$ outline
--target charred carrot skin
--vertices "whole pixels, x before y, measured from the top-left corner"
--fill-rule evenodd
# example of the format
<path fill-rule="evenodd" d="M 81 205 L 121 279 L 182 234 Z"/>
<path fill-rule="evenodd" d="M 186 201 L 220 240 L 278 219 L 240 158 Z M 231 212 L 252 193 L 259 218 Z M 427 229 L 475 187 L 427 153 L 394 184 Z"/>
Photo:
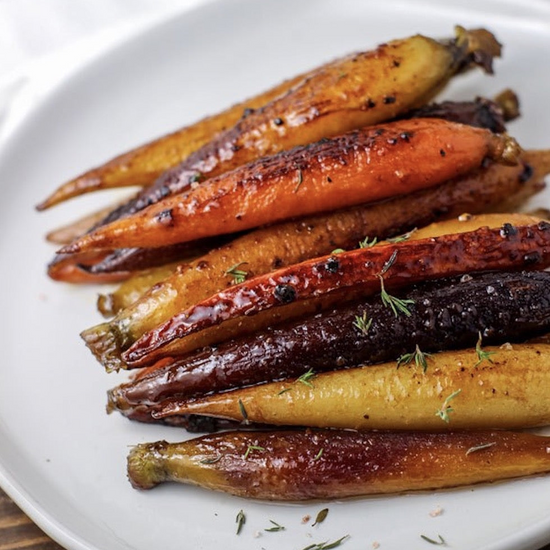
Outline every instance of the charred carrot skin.
<path fill-rule="evenodd" d="M 168 197 L 138 213 L 98 228 L 62 249 L 61 253 L 73 253 L 97 249 L 128 247 L 155 247 L 240 231 L 282 220 L 379 200 L 435 186 L 479 168 L 487 157 L 517 165 L 520 149 L 512 139 L 486 130 L 448 122 L 440 119 L 412 119 L 367 128 L 263 158 L 213 179 L 209 183 L 181 196 Z"/>
<path fill-rule="evenodd" d="M 205 436 L 181 443 L 170 444 L 164 441 L 136 446 L 128 456 L 128 477 L 135 488 L 148 489 L 167 481 L 196 485 L 249 498 L 284 501 L 337 498 L 455 487 L 545 473 L 550 470 L 550 456 L 548 452 L 548 438 L 531 434 L 500 431 L 434 433 L 394 432 L 308 431 L 236 432 Z"/>
<path fill-rule="evenodd" d="M 130 366 L 141 366 L 155 362 L 158 358 L 172 354 L 170 343 L 177 343 L 178 349 L 187 351 L 226 339 L 231 335 L 241 334 L 269 326 L 275 318 L 281 320 L 296 317 L 330 307 L 354 296 L 374 294 L 381 290 L 381 276 L 387 289 L 410 285 L 417 282 L 488 270 L 542 269 L 550 265 L 550 224 L 545 222 L 527 226 L 504 225 L 501 229 L 482 228 L 471 232 L 369 248 L 319 258 L 288 267 L 234 286 L 200 302 L 144 335 L 123 354 L 124 361 Z M 196 333 L 198 337 L 182 340 Z M 234 322 L 227 329 L 227 321 Z"/>
<path fill-rule="evenodd" d="M 138 183 L 157 175 L 159 167 L 167 168 L 179 159 L 183 162 L 167 177 L 163 177 L 116 214 L 127 214 L 169 193 L 180 192 L 195 181 L 197 174 L 213 176 L 262 156 L 392 118 L 409 109 L 424 104 L 440 90 L 454 74 L 477 65 L 492 73 L 492 58 L 500 55 L 500 45 L 492 34 L 482 29 L 468 31 L 457 27 L 455 40 L 440 42 L 418 35 L 384 44 L 372 51 L 353 54 L 297 77 L 247 102 L 250 109 L 239 106 L 162 140 L 113 160 L 106 166 L 70 182 L 37 208 L 43 209 L 68 197 L 97 188 Z M 215 135 L 226 125 L 227 130 Z M 243 112 L 247 115 L 237 122 Z M 105 181 L 114 175 L 112 182 Z"/>
<path fill-rule="evenodd" d="M 398 294 L 400 298 L 413 301 L 408 306 L 410 315 L 397 316 L 376 296 L 308 318 L 271 327 L 260 333 L 224 343 L 213 349 L 206 349 L 153 370 L 149 375 L 142 376 L 109 392 L 110 407 L 130 416 L 136 407 L 151 407 L 152 412 L 162 409 L 163 415 L 182 414 L 195 411 L 186 409 L 190 397 L 299 376 L 310 370 L 316 373 L 394 360 L 406 353 L 414 352 L 416 345 L 425 353 L 474 346 L 481 332 L 485 335 L 484 344 L 497 344 L 524 339 L 550 330 L 550 274 L 544 272 L 474 274 L 468 277 L 424 283 Z M 357 322 L 364 318 L 363 329 Z"/>

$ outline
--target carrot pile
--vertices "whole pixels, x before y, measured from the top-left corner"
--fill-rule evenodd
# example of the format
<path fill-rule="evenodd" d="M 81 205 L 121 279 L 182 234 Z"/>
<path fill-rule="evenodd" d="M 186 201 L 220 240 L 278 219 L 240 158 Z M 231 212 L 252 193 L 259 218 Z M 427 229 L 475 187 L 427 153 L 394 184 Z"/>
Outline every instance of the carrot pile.
<path fill-rule="evenodd" d="M 465 485 L 550 471 L 547 438 L 519 430 L 550 424 L 550 351 L 544 337 L 550 327 L 550 224 L 540 215 L 517 213 L 524 201 L 543 188 L 550 166 L 550 150 L 522 150 L 505 125 L 519 115 L 517 99 L 512 91 L 467 102 L 431 103 L 450 78 L 477 67 L 492 74 L 492 58 L 500 56 L 500 44 L 488 30 L 457 27 L 455 39 L 438 41 L 418 34 L 325 64 L 227 110 L 122 155 L 62 185 L 37 207 L 42 210 L 85 193 L 113 187 L 141 186 L 131 199 L 49 233 L 48 239 L 62 246 L 47 269 L 53 279 L 73 283 L 123 282 L 116 291 L 100 296 L 97 307 L 108 320 L 81 333 L 88 347 L 106 370 L 131 369 L 131 379 L 108 392 L 108 408 L 133 420 L 171 424 L 192 431 L 224 431 L 175 444 L 160 442 L 138 445 L 128 455 L 128 475 L 134 487 L 149 488 L 167 480 L 190 483 L 253 498 L 288 500 L 343 497 Z"/>

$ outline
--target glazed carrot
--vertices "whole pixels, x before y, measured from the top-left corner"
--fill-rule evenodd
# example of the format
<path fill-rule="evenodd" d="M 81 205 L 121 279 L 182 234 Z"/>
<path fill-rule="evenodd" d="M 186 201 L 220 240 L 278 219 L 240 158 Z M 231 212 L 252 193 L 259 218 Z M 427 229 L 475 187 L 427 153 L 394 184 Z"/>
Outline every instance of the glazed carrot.
<path fill-rule="evenodd" d="M 191 484 L 226 492 L 243 497 L 283 501 L 337 498 L 455 487 L 550 472 L 549 439 L 543 436 L 503 431 L 455 432 L 451 433 L 377 432 L 357 432 L 338 430 L 309 430 L 305 431 L 235 432 L 204 436 L 181 443 L 160 442 L 135 446 L 128 456 L 128 476 L 134 488 L 148 489 L 167 481 Z"/>
<path fill-rule="evenodd" d="M 405 307 L 398 316 L 376 295 L 325 311 L 321 314 L 269 327 L 257 333 L 224 342 L 213 348 L 207 348 L 147 369 L 136 378 L 109 391 L 109 407 L 133 419 L 138 412 L 154 416 L 159 410 L 171 415 L 188 414 L 187 407 L 197 396 L 297 377 L 304 377 L 304 384 L 312 374 L 397 360 L 401 356 L 415 357 L 416 346 L 425 354 L 475 346 L 481 332 L 487 335 L 482 342 L 493 345 L 521 341 L 550 330 L 550 273 L 536 271 L 532 272 L 481 273 L 421 283 L 395 294 Z M 348 407 L 347 400 L 337 400 L 340 405 Z M 227 402 L 233 399 L 233 393 L 226 393 Z"/>
<path fill-rule="evenodd" d="M 477 169 L 487 157 L 513 164 L 517 163 L 519 151 L 516 143 L 510 138 L 466 125 L 455 124 L 439 119 L 413 119 L 368 128 L 264 158 L 213 179 L 185 195 L 169 197 L 129 217 L 125 217 L 95 230 L 62 249 L 61 253 L 74 253 L 98 249 L 109 249 L 121 247 L 152 247 L 185 242 L 216 235 L 233 233 L 277 221 L 379 200 L 434 186 Z"/>
<path fill-rule="evenodd" d="M 118 314 L 112 321 L 95 326 L 83 332 L 83 337 L 100 362 L 110 370 L 122 367 L 120 354 L 145 333 L 183 310 L 233 284 L 235 279 L 227 272 L 237 265 L 247 278 L 266 273 L 276 268 L 301 262 L 309 258 L 329 253 L 336 248 L 354 248 L 366 237 L 382 239 L 427 223 L 438 216 L 455 216 L 466 211 L 473 212 L 486 210 L 501 202 L 502 197 L 528 196 L 534 192 L 546 171 L 550 170 L 550 154 L 546 151 L 521 155 L 530 158 L 530 163 L 511 166 L 492 164 L 466 176 L 414 194 L 372 204 L 280 224 L 255 231 L 201 257 L 150 290 L 137 302 Z M 439 234 L 470 231 L 486 224 L 495 228 L 507 222 L 519 225 L 526 225 L 540 220 L 515 214 L 462 221 L 456 226 L 444 226 L 436 230 Z M 107 296 L 103 303 L 109 304 L 119 298 L 116 292 L 111 300 Z M 436 236 L 420 232 L 412 235 L 415 240 L 417 235 Z"/>
<path fill-rule="evenodd" d="M 158 418 L 175 415 L 200 414 L 242 421 L 242 407 L 246 412 L 248 421 L 252 423 L 330 428 L 400 430 L 511 429 L 521 429 L 550 424 L 550 345 L 509 344 L 499 347 L 482 347 L 488 358 L 481 361 L 475 348 L 422 355 L 423 350 L 403 356 L 409 363 L 399 364 L 395 361 L 379 365 L 322 373 L 307 377 L 304 384 L 297 380 L 287 380 L 219 393 L 193 399 L 169 401 L 154 415 Z M 447 397 L 454 395 L 447 403 L 454 410 L 445 414 Z"/>
<path fill-rule="evenodd" d="M 545 222 L 534 225 L 516 227 L 506 223 L 501 229 L 482 228 L 471 232 L 374 247 L 318 258 L 279 270 L 234 286 L 194 305 L 143 336 L 122 355 L 124 361 L 131 366 L 151 364 L 159 358 L 173 355 L 175 347 L 180 354 L 243 334 L 256 331 L 281 321 L 320 311 L 343 301 L 424 281 L 467 273 L 491 270 L 542 269 L 550 265 L 550 224 Z"/>
<path fill-rule="evenodd" d="M 304 73 L 282 83 L 263 93 L 237 104 L 218 114 L 206 117 L 191 125 L 180 129 L 118 156 L 106 163 L 84 173 L 62 185 L 47 198 L 37 206 L 37 210 L 44 210 L 74 197 L 98 190 L 130 186 L 145 186 L 151 183 L 165 171 L 177 165 L 187 157 L 213 139 L 220 133 L 232 127 L 248 112 L 259 108 L 287 92 L 307 77 L 310 73 Z"/>
<path fill-rule="evenodd" d="M 246 268 L 247 278 L 287 265 L 328 253 L 337 248 L 355 248 L 358 242 L 368 236 L 382 239 L 429 223 L 436 218 L 446 219 L 467 212 L 473 214 L 489 210 L 504 212 L 517 209 L 522 202 L 541 188 L 544 175 L 550 171 L 550 151 L 528 151 L 522 153 L 520 165 L 508 166 L 493 163 L 466 176 L 414 194 L 332 213 L 307 217 L 297 222 L 292 221 L 257 230 L 209 253 L 171 277 L 165 269 L 161 268 L 153 283 L 147 286 L 148 279 L 136 276 L 111 293 L 100 295 L 98 307 L 104 316 L 115 315 L 131 305 L 143 294 L 141 306 L 125 312 L 112 323 L 121 326 L 120 331 L 131 331 L 135 338 L 169 317 L 231 284 L 234 280 L 225 274 L 231 267 L 240 264 Z M 163 283 L 145 295 L 150 286 L 166 278 Z M 508 220 L 515 224 L 535 223 L 535 221 L 519 221 Z M 150 318 L 154 312 L 161 312 L 148 322 L 144 317 Z M 502 219 L 497 226 L 507 221 Z"/>
<path fill-rule="evenodd" d="M 507 107 L 506 110 L 497 103 L 483 98 L 478 98 L 474 101 L 464 102 L 444 102 L 440 104 L 431 104 L 417 110 L 406 113 L 403 118 L 412 118 L 433 117 L 467 124 L 482 128 L 487 128 L 494 132 L 499 131 L 505 131 L 504 121 L 518 116 L 517 110 L 512 112 L 512 107 Z M 145 255 L 140 247 L 132 249 L 123 249 L 122 255 L 120 249 L 109 255 L 103 260 L 89 267 L 88 272 L 96 274 L 117 271 L 124 271 L 149 268 L 154 265 L 158 265 L 157 252 L 152 250 Z M 477 201 L 480 197 L 475 198 L 472 194 L 470 201 L 465 201 L 463 209 L 476 212 L 481 211 L 484 205 L 477 206 Z M 170 247 L 157 248 L 159 256 L 167 256 Z M 517 100 L 513 92 L 509 92 L 513 97 L 508 102 L 517 107 Z M 505 196 L 514 194 L 503 188 L 500 195 Z M 440 209 L 450 209 L 449 204 L 440 205 Z M 458 208 L 459 196 L 455 200 Z M 534 187 L 528 187 L 534 192 Z M 175 254 L 170 257 L 179 257 Z M 430 219 L 426 218 L 426 224 Z M 124 258 L 121 263 L 120 257 Z"/>
<path fill-rule="evenodd" d="M 469 31 L 457 26 L 455 40 L 438 41 L 419 35 L 386 43 L 371 51 L 354 54 L 332 62 L 285 82 L 266 92 L 230 109 L 114 159 L 106 165 L 86 173 L 66 184 L 37 207 L 43 209 L 84 192 L 117 186 L 149 184 L 164 171 L 181 163 L 177 170 L 177 177 L 162 180 L 157 187 L 167 187 L 170 192 L 179 192 L 193 181 L 193 172 L 211 176 L 224 172 L 262 156 L 392 118 L 412 108 L 423 105 L 439 91 L 453 75 L 478 64 L 488 72 L 492 72 L 491 63 L 493 57 L 500 55 L 500 45 L 490 33 L 482 29 Z"/>

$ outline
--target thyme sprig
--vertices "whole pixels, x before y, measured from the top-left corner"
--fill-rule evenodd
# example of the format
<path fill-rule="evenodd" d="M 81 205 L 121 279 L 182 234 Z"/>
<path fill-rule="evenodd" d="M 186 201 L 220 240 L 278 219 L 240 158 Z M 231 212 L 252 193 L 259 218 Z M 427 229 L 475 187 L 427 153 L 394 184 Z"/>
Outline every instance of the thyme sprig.
<path fill-rule="evenodd" d="M 437 536 L 439 540 L 437 541 L 425 535 L 420 534 L 420 537 L 427 542 L 434 545 L 446 545 L 446 542 L 442 536 L 438 534 Z"/>
<path fill-rule="evenodd" d="M 465 454 L 468 455 L 488 448 L 492 447 L 497 444 L 495 443 L 497 442 L 489 442 L 474 446 L 473 446 L 468 449 Z"/>
<path fill-rule="evenodd" d="M 236 517 L 237 529 L 236 534 L 238 535 L 242 532 L 242 528 L 246 522 L 246 517 L 243 510 L 241 509 L 238 513 Z"/>
<path fill-rule="evenodd" d="M 333 542 L 329 542 L 327 541 L 319 543 L 315 543 L 302 549 L 304 550 L 330 550 L 338 547 L 343 544 L 346 540 L 350 538 L 350 535 L 346 535 Z"/>
<path fill-rule="evenodd" d="M 413 233 L 417 232 L 417 228 L 413 228 L 412 230 L 408 232 L 398 236 L 391 238 L 387 238 L 387 242 L 394 244 L 400 243 L 409 240 Z"/>
<path fill-rule="evenodd" d="M 239 262 L 228 269 L 224 273 L 224 275 L 229 275 L 233 277 L 233 283 L 238 284 L 243 283 L 246 279 L 248 272 L 243 270 L 239 269 L 239 267 L 248 263 L 249 262 Z"/>
<path fill-rule="evenodd" d="M 444 422 L 449 423 L 450 419 L 449 414 L 454 412 L 454 409 L 449 405 L 450 401 L 460 394 L 462 390 L 459 389 L 449 395 L 444 401 L 441 407 L 435 414 L 441 418 Z"/>
<path fill-rule="evenodd" d="M 265 530 L 263 531 L 270 532 L 277 532 L 285 530 L 285 527 L 279 524 L 272 520 L 269 520 L 273 527 L 263 529 Z"/>
<path fill-rule="evenodd" d="M 401 365 L 405 365 L 410 363 L 414 360 L 417 367 L 421 367 L 424 373 L 426 372 L 428 367 L 427 360 L 433 354 L 425 352 L 422 352 L 417 344 L 414 352 L 401 355 L 397 360 L 397 367 L 398 369 Z"/>
<path fill-rule="evenodd" d="M 415 304 L 414 300 L 410 299 L 401 299 L 393 296 L 387 293 L 385 289 L 384 280 L 382 274 L 378 275 L 381 285 L 381 296 L 382 302 L 386 307 L 390 307 L 396 317 L 401 313 L 407 316 L 407 317 L 411 316 L 411 312 L 408 306 Z"/>
<path fill-rule="evenodd" d="M 312 380 L 316 375 L 311 368 L 306 373 L 302 374 L 296 381 L 305 385 L 312 388 L 314 387 L 310 380 Z"/>
<path fill-rule="evenodd" d="M 300 187 L 303 182 L 303 174 L 301 169 L 298 169 L 297 172 L 297 183 L 294 189 L 294 193 L 297 193 Z"/>
<path fill-rule="evenodd" d="M 248 418 L 248 414 L 244 405 L 244 404 L 241 399 L 238 399 L 238 404 L 241 415 L 243 419 L 243 423 L 246 424 L 246 425 L 250 423 Z"/>
<path fill-rule="evenodd" d="M 245 461 L 249 456 L 252 451 L 265 451 L 265 448 L 260 446 L 254 445 L 248 445 L 247 449 L 244 456 Z"/>
<path fill-rule="evenodd" d="M 214 457 L 207 458 L 200 460 L 200 463 L 205 465 L 209 465 L 214 464 L 218 462 L 222 459 L 222 455 L 218 455 Z"/>
<path fill-rule="evenodd" d="M 323 522 L 326 518 L 328 516 L 329 510 L 328 508 L 323 508 L 325 509 L 320 510 L 317 515 L 315 520 L 311 527 L 313 527 Z"/>
<path fill-rule="evenodd" d="M 359 248 L 363 249 L 366 248 L 370 248 L 377 244 L 378 240 L 377 237 L 373 237 L 373 239 L 369 241 L 369 237 L 367 235 L 363 240 L 358 243 L 359 247 Z"/>
<path fill-rule="evenodd" d="M 482 342 L 482 337 L 481 332 L 478 332 L 478 338 L 475 349 L 477 354 L 478 360 L 474 366 L 474 368 L 478 367 L 485 360 L 492 364 L 493 361 L 490 356 L 496 354 L 495 350 L 491 352 L 489 351 L 485 351 L 481 348 Z"/>
<path fill-rule="evenodd" d="M 367 334 L 372 324 L 373 320 L 372 318 L 368 318 L 367 313 L 363 312 L 362 316 L 355 316 L 355 319 L 352 325 L 357 328 L 363 335 Z"/>

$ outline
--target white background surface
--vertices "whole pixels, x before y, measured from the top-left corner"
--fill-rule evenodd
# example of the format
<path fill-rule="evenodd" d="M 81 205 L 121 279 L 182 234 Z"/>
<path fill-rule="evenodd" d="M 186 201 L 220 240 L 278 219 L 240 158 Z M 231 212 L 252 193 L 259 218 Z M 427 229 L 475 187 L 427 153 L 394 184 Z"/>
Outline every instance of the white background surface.
<path fill-rule="evenodd" d="M 38 216 L 31 207 L 58 183 L 115 154 L 261 90 L 293 74 L 344 53 L 417 31 L 436 36 L 450 35 L 454 24 L 491 27 L 505 44 L 505 58 L 496 64 L 497 74 L 493 79 L 476 72 L 454 82 L 445 96 L 464 99 L 480 93 L 491 95 L 508 85 L 517 89 L 524 103 L 523 117 L 511 129 L 526 147 L 550 147 L 550 112 L 547 108 L 550 73 L 547 69 L 550 50 L 550 13 L 548 3 L 483 0 L 471 2 L 324 0 L 225 0 L 167 22 L 127 42 L 123 37 L 173 10 L 173 2 L 155 2 L 162 12 L 152 16 L 152 2 L 93 2 L 87 2 L 0 1 L 0 21 L 13 30 L 0 35 L 13 48 L 14 58 L 4 59 L 7 46 L 0 42 L 3 70 L 29 76 L 19 87 L 3 124 L 5 142 L 0 149 L 0 293 L 2 355 L 0 373 L 0 479 L 4 488 L 56 539 L 73 550 L 164 549 L 299 550 L 311 543 L 352 535 L 342 550 L 362 550 L 379 541 L 381 549 L 430 548 L 418 535 L 444 536 L 451 548 L 495 550 L 534 549 L 550 539 L 550 478 L 538 478 L 464 490 L 331 503 L 328 521 L 314 529 L 300 521 L 305 514 L 315 515 L 325 504 L 281 506 L 246 501 L 191 488 L 168 486 L 146 493 L 131 490 L 123 469 L 129 445 L 137 442 L 184 437 L 176 430 L 139 424 L 104 414 L 105 390 L 117 382 L 102 372 L 77 336 L 80 329 L 101 321 L 94 309 L 97 288 L 72 288 L 50 282 L 43 273 L 52 251 L 41 239 L 47 229 L 87 211 L 103 197 L 87 197 Z M 269 526 L 270 518 L 288 527 L 286 532 L 253 537 L 255 532 Z M 235 537 L 235 515 L 243 508 L 249 519 L 241 537 Z M 130 5 L 144 10 L 129 20 Z M 439 505 L 445 510 L 440 517 L 428 515 Z M 541 205 L 549 206 L 547 193 L 539 198 Z M 116 17 L 119 25 L 102 27 Z M 93 48 L 109 52 L 96 57 Z M 33 16 L 33 24 L 18 19 Z M 47 36 L 58 37 L 45 46 Z M 44 51 L 48 58 L 33 56 Z"/>

